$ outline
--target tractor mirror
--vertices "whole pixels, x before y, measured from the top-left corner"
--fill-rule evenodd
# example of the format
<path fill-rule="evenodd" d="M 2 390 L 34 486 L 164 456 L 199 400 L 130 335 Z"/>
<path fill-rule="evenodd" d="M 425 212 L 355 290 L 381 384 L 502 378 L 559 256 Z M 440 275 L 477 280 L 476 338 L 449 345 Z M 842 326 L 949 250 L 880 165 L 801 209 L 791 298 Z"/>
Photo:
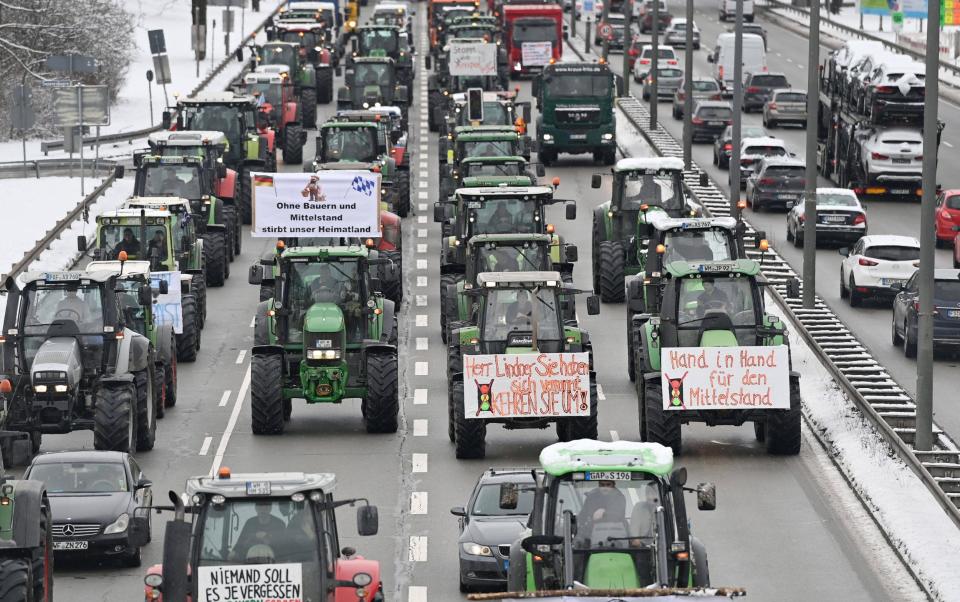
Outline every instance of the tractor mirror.
<path fill-rule="evenodd" d="M 565 245 L 565 259 L 567 263 L 573 263 L 577 262 L 578 258 L 578 248 L 575 244 L 569 243 Z"/>
<path fill-rule="evenodd" d="M 227 169 L 225 164 L 221 163 L 217 163 L 217 176 L 220 180 L 221 179 L 225 177 L 227 173 Z"/>
<path fill-rule="evenodd" d="M 786 289 L 787 297 L 793 299 L 800 298 L 800 282 L 797 277 L 793 277 L 787 281 L 786 285 Z"/>
<path fill-rule="evenodd" d="M 577 213 L 577 208 L 575 203 L 567 203 L 565 210 L 565 218 L 568 220 L 575 220 Z"/>
<path fill-rule="evenodd" d="M 537 177 L 544 177 L 545 175 L 545 169 L 542 163 L 537 163 L 535 168 L 536 172 Z"/>
<path fill-rule="evenodd" d="M 700 483 L 697 488 L 697 505 L 699 510 L 704 511 L 711 511 L 716 509 L 716 486 L 712 483 Z"/>
<path fill-rule="evenodd" d="M 432 70 L 432 57 L 428 54 L 425 58 L 425 66 L 427 70 Z"/>
<path fill-rule="evenodd" d="M 378 510 L 376 506 L 372 505 L 362 505 L 357 510 L 357 530 L 359 535 L 364 536 L 369 536 L 376 535 L 379 529 Z"/>
<path fill-rule="evenodd" d="M 850 248 L 848 247 L 841 247 L 838 251 L 839 254 L 845 257 L 849 257 L 850 253 Z"/>
<path fill-rule="evenodd" d="M 130 524 L 128 538 L 128 545 L 134 548 L 138 548 L 144 546 L 148 541 L 148 517 L 144 516 L 133 516 L 130 520 Z"/>
<path fill-rule="evenodd" d="M 591 188 L 596 189 L 601 188 L 602 184 L 602 178 L 600 174 L 593 174 L 591 178 Z"/>
<path fill-rule="evenodd" d="M 519 493 L 519 486 L 515 483 L 504 482 L 500 484 L 499 493 L 499 507 L 504 510 L 513 510 L 518 507 Z"/>
<path fill-rule="evenodd" d="M 598 315 L 600 312 L 600 300 L 599 296 L 595 295 L 591 295 L 587 297 L 587 305 L 588 315 Z"/>
<path fill-rule="evenodd" d="M 252 285 L 260 285 L 263 280 L 263 266 L 259 265 L 254 265 L 249 268 L 248 277 L 248 283 Z"/>
<path fill-rule="evenodd" d="M 122 165 L 116 165 L 114 169 L 114 175 L 115 179 L 123 179 L 125 174 L 125 167 Z"/>
<path fill-rule="evenodd" d="M 161 125 L 162 129 L 169 130 L 172 125 L 172 117 L 170 111 L 162 111 L 162 120 Z"/>
<path fill-rule="evenodd" d="M 169 290 L 168 282 L 165 280 L 160 280 L 158 284 L 158 291 L 160 295 L 164 295 L 168 294 Z"/>
<path fill-rule="evenodd" d="M 356 37 L 350 39 L 351 50 L 354 54 L 358 52 L 358 41 Z"/>
<path fill-rule="evenodd" d="M 709 182 L 709 177 L 707 173 L 705 172 L 701 172 L 699 176 L 699 186 L 704 187 L 708 186 Z"/>
<path fill-rule="evenodd" d="M 143 307 L 149 307 L 152 303 L 152 294 L 149 285 L 142 285 L 138 290 L 138 303 Z"/>
<path fill-rule="evenodd" d="M 235 55 L 237 62 L 243 62 L 244 58 L 243 57 L 243 52 L 242 47 L 240 47 L 235 51 Z"/>
<path fill-rule="evenodd" d="M 370 278 L 370 287 L 372 291 L 378 293 L 382 291 L 382 284 L 380 278 Z"/>
<path fill-rule="evenodd" d="M 83 235 L 79 235 L 77 238 L 77 248 L 80 253 L 85 253 L 87 249 L 87 238 Z"/>
<path fill-rule="evenodd" d="M 523 539 L 520 544 L 523 550 L 532 554 L 539 555 L 550 550 L 541 548 L 548 548 L 558 546 L 563 544 L 563 537 L 559 535 L 532 535 Z"/>

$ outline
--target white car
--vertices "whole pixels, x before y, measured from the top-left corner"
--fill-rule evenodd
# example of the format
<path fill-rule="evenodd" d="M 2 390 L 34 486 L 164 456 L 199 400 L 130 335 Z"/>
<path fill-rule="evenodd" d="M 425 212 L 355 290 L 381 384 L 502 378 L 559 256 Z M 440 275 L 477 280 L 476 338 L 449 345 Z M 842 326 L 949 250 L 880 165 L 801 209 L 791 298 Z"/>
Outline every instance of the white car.
<path fill-rule="evenodd" d="M 745 138 L 741 141 L 740 166 L 741 188 L 745 187 L 746 182 L 758 167 L 762 159 L 769 157 L 788 157 L 792 156 L 784 140 L 770 136 L 759 138 Z"/>
<path fill-rule="evenodd" d="M 898 128 L 890 128 L 874 132 L 861 142 L 861 153 L 863 164 L 863 169 L 867 179 L 867 186 L 876 185 L 887 187 L 893 195 L 909 193 L 922 176 L 923 152 L 923 138 L 920 129 Z"/>
<path fill-rule="evenodd" d="M 840 275 L 840 298 L 848 298 L 851 306 L 859 306 L 865 298 L 882 296 L 888 298 L 895 296 L 901 284 L 905 283 L 919 266 L 920 242 L 914 237 L 895 235 L 868 235 L 860 239 L 852 248 L 846 247 L 839 249 L 840 254 L 845 257 L 841 264 Z"/>
<path fill-rule="evenodd" d="M 653 46 L 649 44 L 645 44 L 641 48 L 639 55 L 633 64 L 633 73 L 635 79 L 641 75 L 650 71 L 650 66 L 654 57 Z M 677 54 L 675 49 L 668 46 L 660 45 L 658 49 L 658 55 L 659 57 L 658 66 L 669 67 L 675 67 L 679 64 Z"/>
<path fill-rule="evenodd" d="M 867 234 L 867 218 L 866 213 L 857 196 L 852 190 L 841 188 L 816 188 L 817 203 L 816 243 L 841 241 L 851 245 Z M 787 240 L 794 242 L 795 246 L 802 247 L 804 241 L 805 211 L 804 202 L 798 202 L 787 215 Z"/>

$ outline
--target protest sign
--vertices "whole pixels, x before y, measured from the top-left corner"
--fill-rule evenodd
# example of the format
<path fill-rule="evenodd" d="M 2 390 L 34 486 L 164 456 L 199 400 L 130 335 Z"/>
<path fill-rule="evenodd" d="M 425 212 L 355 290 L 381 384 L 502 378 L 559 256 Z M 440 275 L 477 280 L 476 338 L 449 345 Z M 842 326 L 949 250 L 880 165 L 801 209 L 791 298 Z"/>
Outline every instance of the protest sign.
<path fill-rule="evenodd" d="M 347 237 L 380 236 L 379 217 L 381 174 L 367 171 L 332 170 L 315 173 L 251 173 L 254 195 L 252 236 L 257 237 Z"/>
<path fill-rule="evenodd" d="M 158 325 L 172 325 L 174 333 L 182 335 L 181 274 L 178 270 L 170 272 L 151 272 L 151 289 L 157 290 L 161 281 L 167 282 L 167 293 L 156 295 L 153 301 L 153 311 L 154 319 Z"/>
<path fill-rule="evenodd" d="M 201 602 L 261 602 L 282 600 L 286 602 L 299 602 L 303 601 L 302 568 L 299 563 L 286 563 L 282 564 L 263 564 L 212 566 L 201 566 L 199 570 L 198 593 Z"/>
<path fill-rule="evenodd" d="M 588 416 L 590 412 L 590 376 L 589 353 L 546 353 L 467 355 L 463 356 L 465 418 L 469 419 Z"/>
<path fill-rule="evenodd" d="M 449 74 L 456 76 L 497 76 L 497 45 L 492 43 L 470 43 L 451 41 L 449 56 Z"/>
<path fill-rule="evenodd" d="M 544 66 L 549 64 L 552 57 L 552 42 L 548 41 L 542 42 L 523 42 L 521 45 L 521 62 L 523 66 Z"/>
<path fill-rule="evenodd" d="M 761 347 L 754 346 L 709 348 L 693 347 L 665 348 L 661 352 L 662 389 L 664 410 L 788 409 L 790 405 L 789 352 L 785 345 Z"/>

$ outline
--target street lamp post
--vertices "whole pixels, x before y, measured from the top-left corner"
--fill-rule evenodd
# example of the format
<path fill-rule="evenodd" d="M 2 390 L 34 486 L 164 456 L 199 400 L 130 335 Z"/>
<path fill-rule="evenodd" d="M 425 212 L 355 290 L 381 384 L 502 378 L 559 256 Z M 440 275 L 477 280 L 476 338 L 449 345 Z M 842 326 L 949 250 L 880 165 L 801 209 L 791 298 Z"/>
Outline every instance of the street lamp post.
<path fill-rule="evenodd" d="M 686 19 L 685 42 L 684 98 L 683 152 L 684 165 L 686 170 L 690 170 L 692 163 L 692 126 L 693 94 L 693 0 L 686 0 Z"/>
<path fill-rule="evenodd" d="M 742 45 L 743 27 L 743 0 L 737 0 L 735 15 L 734 70 L 733 81 L 733 111 L 731 159 L 729 164 L 730 184 L 730 211 L 732 216 L 739 216 L 740 184 L 741 175 L 740 164 L 740 151 L 742 116 L 742 77 L 743 49 Z"/>
<path fill-rule="evenodd" d="M 808 39 L 807 109 L 804 200 L 803 249 L 803 293 L 802 300 L 804 308 L 811 309 L 815 306 L 816 282 L 816 232 L 817 214 L 816 203 L 817 171 L 817 125 L 819 98 L 819 33 L 820 9 L 818 1 L 815 6 L 811 6 Z"/>

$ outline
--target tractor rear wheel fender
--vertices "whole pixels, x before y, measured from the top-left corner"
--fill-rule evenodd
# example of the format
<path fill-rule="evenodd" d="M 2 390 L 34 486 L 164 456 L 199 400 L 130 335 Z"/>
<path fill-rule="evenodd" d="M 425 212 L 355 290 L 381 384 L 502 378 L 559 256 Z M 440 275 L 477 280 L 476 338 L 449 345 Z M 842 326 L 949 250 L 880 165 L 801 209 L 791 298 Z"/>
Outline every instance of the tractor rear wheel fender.
<path fill-rule="evenodd" d="M 46 537 L 44 532 L 39 528 L 41 516 L 47 499 L 45 486 L 42 482 L 21 480 L 16 482 L 16 489 L 15 500 L 17 504 L 16 511 L 13 515 L 11 540 L 18 543 L 17 547 L 28 548 L 34 548 L 42 546 Z M 4 582 L 0 578 L 0 588 Z"/>
<path fill-rule="evenodd" d="M 269 344 L 270 340 L 270 328 L 268 312 L 270 309 L 271 303 L 268 301 L 262 301 L 258 304 L 255 316 L 254 331 L 254 338 L 255 348 Z"/>
<path fill-rule="evenodd" d="M 251 352 L 253 356 L 264 355 L 286 355 L 283 347 L 279 345 L 267 344 L 262 345 L 253 345 Z"/>
<path fill-rule="evenodd" d="M 692 577 L 693 581 L 692 585 L 695 587 L 710 587 L 710 581 L 707 552 L 705 547 L 701 540 L 695 536 L 691 536 L 691 544 L 693 560 L 693 573 Z M 680 584 L 682 588 L 686 584 Z"/>
<path fill-rule="evenodd" d="M 391 336 L 391 332 L 395 321 L 395 310 L 396 306 L 393 301 L 384 298 L 382 301 L 382 309 L 381 322 L 382 326 L 379 339 L 382 342 L 387 342 L 389 345 L 389 340 Z"/>

